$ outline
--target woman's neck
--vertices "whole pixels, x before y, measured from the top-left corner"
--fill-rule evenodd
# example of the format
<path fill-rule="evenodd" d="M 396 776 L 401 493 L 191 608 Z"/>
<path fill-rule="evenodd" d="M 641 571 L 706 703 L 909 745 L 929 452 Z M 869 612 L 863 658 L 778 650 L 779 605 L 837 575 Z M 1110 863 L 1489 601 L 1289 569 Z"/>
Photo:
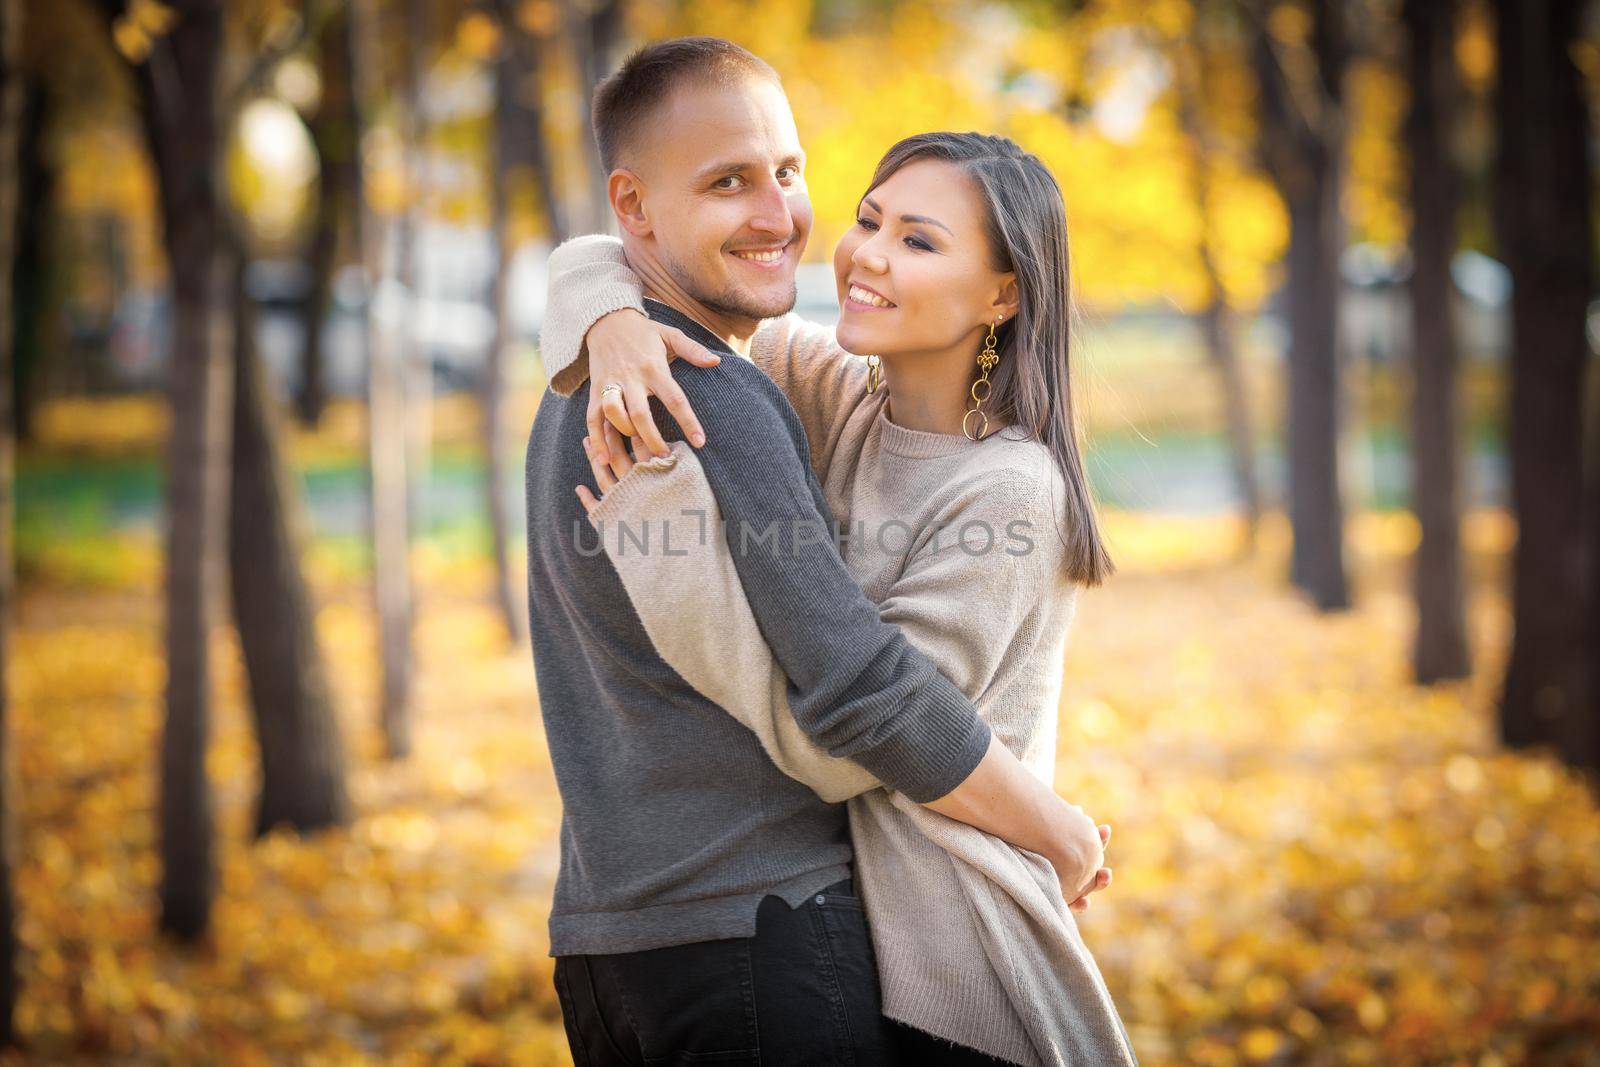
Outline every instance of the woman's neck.
<path fill-rule="evenodd" d="M 977 347 L 964 343 L 947 350 L 908 352 L 882 357 L 884 382 L 890 386 L 887 401 L 889 421 L 906 428 L 931 433 L 964 435 L 963 420 L 971 406 L 970 389 L 977 372 Z M 983 419 L 975 416 L 967 422 L 975 434 L 988 435 L 1004 427 L 1005 423 L 993 416 L 990 401 L 986 400 L 982 409 L 990 416 L 985 434 Z"/>

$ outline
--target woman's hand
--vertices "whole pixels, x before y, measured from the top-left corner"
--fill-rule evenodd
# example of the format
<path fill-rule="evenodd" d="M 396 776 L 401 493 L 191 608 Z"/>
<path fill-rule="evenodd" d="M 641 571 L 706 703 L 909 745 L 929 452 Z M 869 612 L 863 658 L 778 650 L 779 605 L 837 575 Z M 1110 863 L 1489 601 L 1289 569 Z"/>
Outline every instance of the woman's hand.
<path fill-rule="evenodd" d="M 583 446 L 595 477 L 600 497 L 596 497 L 587 486 L 580 485 L 574 488 L 587 513 L 592 513 L 599 504 L 601 498 L 631 470 L 637 457 L 630 454 L 629 443 L 625 443 L 615 427 L 609 422 L 603 422 L 603 430 L 609 462 L 597 458 L 598 451 L 588 435 L 583 440 Z"/>
<path fill-rule="evenodd" d="M 670 452 L 650 413 L 648 396 L 656 395 L 676 419 L 693 447 L 703 446 L 706 437 L 692 409 L 667 367 L 673 358 L 682 358 L 698 366 L 716 366 L 722 358 L 672 326 L 654 322 L 635 308 L 626 308 L 608 313 L 589 327 L 585 341 L 589 357 L 590 388 L 587 422 L 590 440 L 599 446 L 597 454 L 602 464 L 612 458 L 602 431 L 602 424 L 614 426 L 619 433 L 641 439 L 653 455 L 664 456 Z M 614 383 L 621 389 L 607 389 Z"/>
<path fill-rule="evenodd" d="M 1096 826 L 1080 806 L 1061 800 L 1064 813 L 1056 842 L 1045 856 L 1055 869 L 1064 896 L 1073 910 L 1084 911 L 1090 906 L 1089 895 L 1110 883 L 1110 869 L 1104 866 L 1104 849 L 1111 833 L 1108 823 Z"/>
<path fill-rule="evenodd" d="M 1069 904 L 1070 909 L 1077 911 L 1086 911 L 1090 905 L 1089 894 L 1109 886 L 1112 879 L 1111 867 L 1101 866 L 1088 886 L 1080 895 Z M 1110 824 L 1099 824 L 1102 851 L 1109 841 L 1111 830 Z"/>

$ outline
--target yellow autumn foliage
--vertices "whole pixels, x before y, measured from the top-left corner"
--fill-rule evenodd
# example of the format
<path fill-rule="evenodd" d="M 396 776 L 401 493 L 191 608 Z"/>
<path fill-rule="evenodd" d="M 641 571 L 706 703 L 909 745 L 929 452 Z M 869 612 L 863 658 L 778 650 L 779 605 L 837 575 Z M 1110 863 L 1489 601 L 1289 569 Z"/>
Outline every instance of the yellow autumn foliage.
<path fill-rule="evenodd" d="M 1323 617 L 1282 586 L 1288 537 L 1282 515 L 1269 513 L 1255 559 L 1237 560 L 1238 521 L 1107 510 L 1103 523 L 1120 574 L 1082 596 L 1069 639 L 1059 725 L 1057 789 L 1115 828 L 1107 856 L 1116 878 L 1079 920 L 1147 1067 L 1269 1064 L 1554 1067 L 1594 1063 L 1600 1047 L 1600 812 L 1576 779 L 1544 754 L 1501 751 L 1492 713 L 1508 635 L 1503 570 L 1513 531 L 1502 512 L 1472 512 L 1465 525 L 1475 672 L 1468 681 L 1426 689 L 1410 686 L 1405 660 L 1412 615 L 1406 560 L 1418 537 L 1410 515 L 1357 513 L 1348 527 L 1356 609 Z M 417 746 L 410 762 L 385 764 L 376 732 L 374 637 L 368 590 L 345 569 L 314 566 L 319 630 L 334 673 L 358 818 L 347 828 L 302 840 L 281 832 L 252 843 L 247 833 L 257 774 L 237 646 L 226 628 L 214 633 L 218 701 L 207 767 L 216 798 L 220 871 L 213 935 L 201 950 L 182 950 L 156 937 L 156 748 L 164 683 L 156 538 L 124 543 L 125 569 L 87 586 L 49 569 L 21 586 L 10 683 L 24 1048 L 3 1064 L 559 1064 L 569 1062 L 544 941 L 561 815 L 527 651 L 506 647 L 494 620 L 487 567 L 418 547 Z M 52 413 L 51 442 L 118 418 L 107 409 Z M 160 430 L 149 422 L 100 435 L 120 450 Z M 462 413 L 446 408 L 436 421 L 447 438 L 472 433 Z M 349 446 L 336 439 L 296 438 L 296 458 Z"/>

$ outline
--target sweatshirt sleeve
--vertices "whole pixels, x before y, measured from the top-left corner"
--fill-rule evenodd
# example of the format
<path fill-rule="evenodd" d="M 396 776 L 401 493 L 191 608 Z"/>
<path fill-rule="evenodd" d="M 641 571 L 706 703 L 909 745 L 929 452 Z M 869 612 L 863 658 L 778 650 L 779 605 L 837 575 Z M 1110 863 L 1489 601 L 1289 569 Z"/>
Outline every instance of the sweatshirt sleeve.
<path fill-rule="evenodd" d="M 769 380 L 743 360 L 706 368 L 674 360 L 671 370 L 707 431 L 707 444 L 694 451 L 725 523 L 722 533 L 763 641 L 787 679 L 788 707 L 801 730 L 831 755 L 855 760 L 878 780 L 919 802 L 940 798 L 965 780 L 986 753 L 991 733 L 971 701 L 892 625 L 887 624 L 847 571 L 833 538 L 835 524 L 806 456 L 803 437 L 792 409 Z M 665 408 L 652 404 L 668 441 L 682 441 L 683 432 Z"/>
<path fill-rule="evenodd" d="M 811 788 L 822 800 L 836 804 L 882 784 L 852 760 L 832 756 L 802 730 L 789 707 L 786 678 L 761 634 L 722 530 L 722 515 L 694 450 L 679 440 L 667 456 L 643 459 L 603 497 L 589 517 L 653 645 L 664 660 L 698 692 L 754 732 L 779 770 Z"/>
<path fill-rule="evenodd" d="M 546 307 L 540 326 L 540 353 L 549 386 L 559 396 L 570 396 L 588 378 L 588 357 L 584 342 L 588 329 L 600 318 L 613 311 L 630 307 L 644 311 L 642 285 L 627 263 L 620 238 L 602 234 L 573 237 L 556 248 L 549 257 Z"/>

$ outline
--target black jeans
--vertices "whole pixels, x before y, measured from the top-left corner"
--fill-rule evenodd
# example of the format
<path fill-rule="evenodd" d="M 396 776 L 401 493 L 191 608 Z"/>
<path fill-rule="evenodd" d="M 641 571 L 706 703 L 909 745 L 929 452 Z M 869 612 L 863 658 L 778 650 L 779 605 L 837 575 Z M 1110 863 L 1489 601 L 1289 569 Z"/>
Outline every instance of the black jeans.
<path fill-rule="evenodd" d="M 896 1052 L 899 1062 L 918 1067 L 1016 1067 L 1013 1063 L 968 1047 L 944 1040 L 894 1020 L 889 1020 Z"/>
<path fill-rule="evenodd" d="M 571 1052 L 578 1067 L 645 1067 L 658 1064 L 875 1065 L 896 1063 L 895 1038 L 883 1015 L 875 961 L 862 905 L 849 878 L 831 885 L 793 910 L 780 897 L 769 895 L 759 904 L 756 935 L 617 954 L 557 957 L 554 976 Z"/>

